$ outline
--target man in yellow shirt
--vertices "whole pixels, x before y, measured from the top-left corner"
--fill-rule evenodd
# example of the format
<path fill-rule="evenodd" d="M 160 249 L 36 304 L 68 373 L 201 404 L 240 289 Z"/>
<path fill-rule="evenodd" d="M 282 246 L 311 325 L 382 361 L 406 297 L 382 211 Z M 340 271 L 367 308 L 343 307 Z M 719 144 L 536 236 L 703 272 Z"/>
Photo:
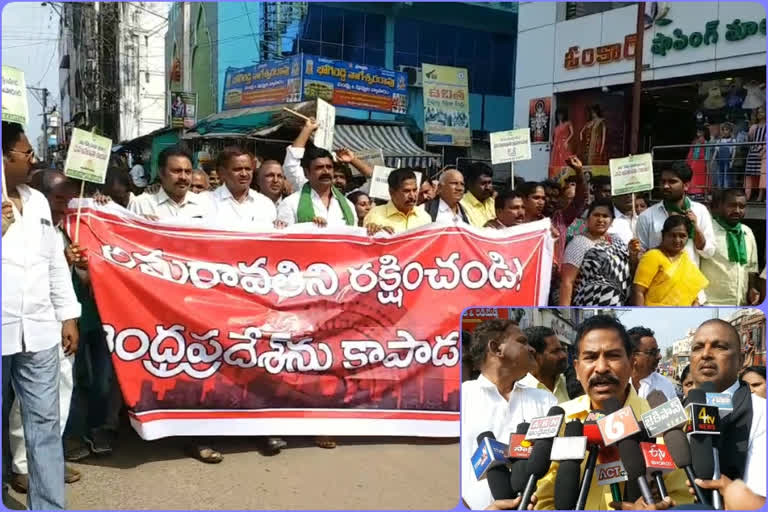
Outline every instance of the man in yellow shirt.
<path fill-rule="evenodd" d="M 491 168 L 482 162 L 477 162 L 471 165 L 466 175 L 466 180 L 468 191 L 462 198 L 461 203 L 465 210 L 471 224 L 476 227 L 484 227 L 488 221 L 492 220 L 496 217 L 493 183 L 493 172 Z"/>
<path fill-rule="evenodd" d="M 605 401 L 614 396 L 621 403 L 632 408 L 636 419 L 651 409 L 648 402 L 638 396 L 630 382 L 632 367 L 630 357 L 632 351 L 629 337 L 623 325 L 613 317 L 605 315 L 597 315 L 581 323 L 576 336 L 576 358 L 574 365 L 578 378 L 587 393 L 573 400 L 559 404 L 565 412 L 565 422 L 575 419 L 584 421 L 590 410 L 603 409 Z M 688 493 L 685 473 L 679 468 L 663 476 L 670 498 L 678 505 L 692 503 L 694 498 Z M 554 486 L 559 463 L 553 462 L 544 478 L 538 481 L 536 493 L 538 499 L 536 510 L 554 510 Z M 596 477 L 591 482 L 585 510 L 611 510 L 613 501 L 609 486 L 598 487 Z M 669 508 L 669 502 L 660 502 L 654 505 L 647 504 L 640 498 L 633 503 L 614 504 L 620 509 L 660 510 Z M 625 484 L 620 484 L 623 493 Z"/>
<path fill-rule="evenodd" d="M 559 404 L 569 400 L 564 373 L 568 366 L 568 359 L 567 354 L 556 334 L 551 328 L 540 326 L 526 328 L 524 332 L 528 339 L 529 345 L 535 349 L 536 368 L 529 373 L 522 381 L 527 385 L 545 390 L 553 393 Z"/>
<path fill-rule="evenodd" d="M 388 178 L 389 189 L 391 200 L 384 205 L 375 207 L 369 211 L 364 220 L 364 226 L 368 228 L 369 233 L 383 230 L 393 234 L 423 226 L 431 223 L 432 219 L 422 208 L 417 206 L 418 192 L 416 177 L 414 171 L 409 168 L 400 168 L 391 172 Z"/>

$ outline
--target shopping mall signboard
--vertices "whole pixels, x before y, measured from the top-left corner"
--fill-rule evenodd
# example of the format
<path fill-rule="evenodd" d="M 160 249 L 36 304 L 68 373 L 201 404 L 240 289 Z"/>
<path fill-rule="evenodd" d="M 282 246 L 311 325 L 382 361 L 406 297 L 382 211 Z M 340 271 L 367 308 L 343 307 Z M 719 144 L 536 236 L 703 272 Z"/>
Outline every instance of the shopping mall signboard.
<path fill-rule="evenodd" d="M 266 62 L 243 68 L 230 68 L 226 70 L 222 110 L 226 110 L 291 103 L 320 98 L 335 106 L 399 114 L 407 113 L 407 77 L 405 73 L 372 66 L 363 65 L 304 54 L 300 54 L 282 60 Z"/>
<path fill-rule="evenodd" d="M 702 25 L 696 29 L 691 29 L 675 26 L 675 21 L 669 17 L 672 6 L 667 6 L 659 10 L 654 11 L 652 16 L 646 16 L 646 30 L 651 29 L 651 33 L 644 36 L 652 54 L 659 57 L 664 57 L 671 53 L 721 44 L 725 42 L 736 43 L 752 38 L 766 38 L 766 18 L 743 18 L 717 19 L 691 22 L 686 18 L 686 24 L 695 23 Z M 587 48 L 574 45 L 569 47 L 564 56 L 564 68 L 570 70 L 626 60 L 635 60 L 636 34 L 631 32 L 625 36 L 623 41 Z"/>

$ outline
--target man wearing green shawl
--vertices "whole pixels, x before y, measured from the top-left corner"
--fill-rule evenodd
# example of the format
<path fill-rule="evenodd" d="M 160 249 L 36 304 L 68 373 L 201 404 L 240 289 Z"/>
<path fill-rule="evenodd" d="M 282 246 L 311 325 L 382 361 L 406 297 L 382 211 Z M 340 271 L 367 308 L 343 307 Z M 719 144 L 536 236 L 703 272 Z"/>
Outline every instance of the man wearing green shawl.
<path fill-rule="evenodd" d="M 707 305 L 731 306 L 756 305 L 760 303 L 758 276 L 759 271 L 756 240 L 752 231 L 749 227 L 741 223 L 744 217 L 746 208 L 746 197 L 743 190 L 735 189 L 728 189 L 714 195 L 712 209 L 714 221 L 715 254 L 710 258 L 701 261 L 701 270 L 710 282 L 707 292 Z"/>
<path fill-rule="evenodd" d="M 636 229 L 638 238 L 645 251 L 660 247 L 662 236 L 662 229 L 667 218 L 671 215 L 683 215 L 691 219 L 692 227 L 685 250 L 693 263 L 700 267 L 701 258 L 711 258 L 715 252 L 715 240 L 711 214 L 705 205 L 691 200 L 687 195 L 687 190 L 692 178 L 692 172 L 689 166 L 683 161 L 667 164 L 661 168 L 660 187 L 663 200 L 650 207 L 639 216 Z M 699 297 L 699 302 L 703 304 L 707 300 L 703 291 Z"/>
<path fill-rule="evenodd" d="M 342 192 L 333 186 L 333 174 L 334 168 L 332 156 L 327 150 L 311 146 L 305 149 L 301 164 L 308 181 L 295 192 L 283 200 L 278 209 L 278 221 L 282 221 L 287 225 L 312 222 L 319 226 L 357 226 L 357 220 L 354 205 L 345 198 Z"/>

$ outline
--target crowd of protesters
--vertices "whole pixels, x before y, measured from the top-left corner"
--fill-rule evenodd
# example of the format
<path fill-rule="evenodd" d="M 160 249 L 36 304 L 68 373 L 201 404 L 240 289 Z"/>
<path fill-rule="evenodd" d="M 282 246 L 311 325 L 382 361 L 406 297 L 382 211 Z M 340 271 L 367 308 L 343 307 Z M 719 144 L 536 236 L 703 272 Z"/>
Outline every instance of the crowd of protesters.
<path fill-rule="evenodd" d="M 419 185 L 415 168 L 396 168 L 388 177 L 390 201 L 378 201 L 354 183 L 351 167 L 368 180 L 374 168 L 347 148 L 332 153 L 314 146 L 310 140 L 318 125 L 311 118 L 287 150 L 284 161 L 263 160 L 238 147 L 227 147 L 217 154 L 213 170 L 194 169 L 192 155 L 182 147 L 168 147 L 159 154 L 157 182 L 148 186 L 147 178 L 113 157 L 103 186 L 89 193 L 99 202 L 109 201 L 156 222 L 178 217 L 203 220 L 245 230 L 282 228 L 297 223 L 365 227 L 369 235 L 380 233 L 398 234 L 435 223 L 472 226 L 478 229 L 509 229 L 546 218 L 551 222 L 554 247 L 549 301 L 551 305 L 611 306 L 628 305 L 740 305 L 760 303 L 764 295 L 765 271 L 759 279 L 757 244 L 751 229 L 742 223 L 747 201 L 743 189 L 720 190 L 709 206 L 691 200 L 685 191 L 692 172 L 684 162 L 659 169 L 662 201 L 651 206 L 647 197 L 611 196 L 608 177 L 595 177 L 589 185 L 578 157 L 566 160 L 573 173 L 565 183 L 516 181 L 515 188 L 495 189 L 491 167 L 477 162 L 463 170 L 448 166 L 435 176 L 426 176 Z M 122 403 L 90 285 L 87 254 L 61 229 L 69 200 L 78 196 L 78 187 L 59 171 L 37 169 L 35 154 L 21 126 L 3 122 L 2 147 L 8 197 L 2 201 L 3 273 L 3 431 L 10 448 L 4 451 L 3 483 L 29 495 L 30 508 L 53 509 L 64 507 L 64 482 L 77 481 L 81 474 L 64 463 L 111 452 Z M 188 446 L 190 455 L 205 462 L 217 463 L 224 459 L 209 440 L 198 439 Z M 284 439 L 273 437 L 265 439 L 266 450 L 277 452 L 287 445 Z M 317 446 L 335 448 L 333 438 L 318 437 Z"/>

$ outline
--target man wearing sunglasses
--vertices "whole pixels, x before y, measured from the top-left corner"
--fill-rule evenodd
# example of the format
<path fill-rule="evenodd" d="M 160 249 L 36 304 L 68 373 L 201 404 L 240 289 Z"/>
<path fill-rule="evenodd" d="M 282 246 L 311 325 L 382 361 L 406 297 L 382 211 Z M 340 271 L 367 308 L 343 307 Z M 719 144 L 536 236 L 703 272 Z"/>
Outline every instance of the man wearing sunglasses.
<path fill-rule="evenodd" d="M 3 433 L 9 432 L 8 421 L 13 392 L 20 403 L 26 450 L 29 455 L 27 506 L 33 510 L 53 510 L 66 508 L 64 485 L 65 474 L 60 422 L 59 382 L 60 378 L 60 349 L 69 354 L 76 352 L 79 339 L 77 320 L 81 314 L 81 307 L 76 298 L 64 251 L 64 244 L 52 220 L 51 209 L 44 195 L 25 184 L 35 163 L 34 152 L 20 125 L 2 122 L 2 155 L 8 198 L 3 200 L 2 221 L 2 313 L 2 361 Z M 8 452 L 4 451 L 3 467 L 3 495 L 8 481 Z"/>
<path fill-rule="evenodd" d="M 638 395 L 645 400 L 652 390 L 658 390 L 664 393 L 670 400 L 677 397 L 675 385 L 667 378 L 656 372 L 659 363 L 661 359 L 661 355 L 653 330 L 643 327 L 634 327 L 628 331 L 633 351 L 632 356 L 632 370 L 631 381 Z"/>

